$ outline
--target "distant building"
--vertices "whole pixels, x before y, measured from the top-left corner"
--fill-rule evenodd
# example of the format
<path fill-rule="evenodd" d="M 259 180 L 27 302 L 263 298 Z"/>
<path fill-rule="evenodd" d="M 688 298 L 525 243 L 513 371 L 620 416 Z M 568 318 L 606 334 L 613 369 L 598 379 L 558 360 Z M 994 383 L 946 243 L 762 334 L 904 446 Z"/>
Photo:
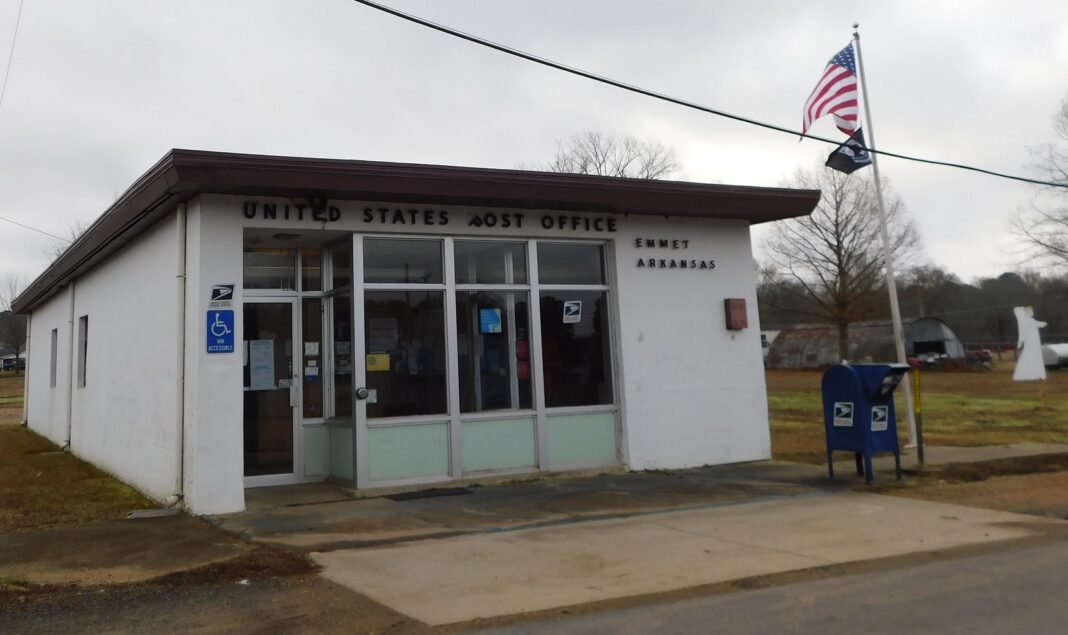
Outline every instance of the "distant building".
<path fill-rule="evenodd" d="M 22 370 L 25 366 L 26 355 L 25 351 L 20 352 L 16 355 L 15 351 L 8 349 L 0 349 L 0 370 Z"/>
<path fill-rule="evenodd" d="M 840 363 L 837 341 L 837 328 L 832 325 L 819 324 L 815 325 L 798 325 L 781 329 L 770 345 L 766 361 L 769 368 L 818 368 Z M 966 355 L 963 344 L 945 322 L 938 318 L 927 317 L 903 320 L 906 355 L 913 356 L 932 354 L 957 359 L 964 359 Z M 897 361 L 892 322 L 886 321 L 859 322 L 849 325 L 849 361 Z"/>

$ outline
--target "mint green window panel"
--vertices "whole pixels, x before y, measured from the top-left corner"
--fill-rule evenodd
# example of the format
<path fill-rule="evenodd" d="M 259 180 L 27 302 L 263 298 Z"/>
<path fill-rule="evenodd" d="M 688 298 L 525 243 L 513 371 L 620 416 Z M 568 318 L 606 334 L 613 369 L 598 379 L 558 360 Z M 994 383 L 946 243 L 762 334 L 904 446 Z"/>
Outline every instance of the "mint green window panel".
<path fill-rule="evenodd" d="M 367 456 L 370 479 L 374 481 L 393 480 L 437 476 L 447 476 L 449 472 L 449 439 L 447 423 L 424 424 L 375 427 L 368 428 L 368 447 Z"/>
<path fill-rule="evenodd" d="M 331 426 L 329 430 L 330 476 L 349 480 L 353 480 L 353 444 L 352 429 L 348 427 Z"/>
<path fill-rule="evenodd" d="M 548 455 L 550 469 L 592 466 L 608 465 L 617 463 L 615 413 L 595 413 L 593 414 L 555 415 L 547 417 Z"/>
<path fill-rule="evenodd" d="M 320 425 L 303 427 L 304 467 L 304 478 L 325 478 L 326 431 L 324 426 Z"/>
<path fill-rule="evenodd" d="M 533 417 L 469 421 L 462 422 L 463 459 L 465 472 L 529 468 L 537 466 L 535 424 Z"/>

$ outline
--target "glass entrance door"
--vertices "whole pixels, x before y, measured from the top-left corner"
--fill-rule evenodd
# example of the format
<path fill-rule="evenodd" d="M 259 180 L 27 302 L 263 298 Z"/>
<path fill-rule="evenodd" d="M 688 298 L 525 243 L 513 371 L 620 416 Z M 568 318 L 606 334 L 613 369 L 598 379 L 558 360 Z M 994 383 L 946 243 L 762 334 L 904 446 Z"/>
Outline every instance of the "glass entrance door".
<path fill-rule="evenodd" d="M 289 300 L 264 300 L 246 299 L 244 306 L 244 416 L 244 468 L 245 484 L 250 487 L 298 482 L 295 450 L 298 443 L 296 424 L 299 401 L 299 381 L 293 361 L 294 355 L 296 302 Z"/>

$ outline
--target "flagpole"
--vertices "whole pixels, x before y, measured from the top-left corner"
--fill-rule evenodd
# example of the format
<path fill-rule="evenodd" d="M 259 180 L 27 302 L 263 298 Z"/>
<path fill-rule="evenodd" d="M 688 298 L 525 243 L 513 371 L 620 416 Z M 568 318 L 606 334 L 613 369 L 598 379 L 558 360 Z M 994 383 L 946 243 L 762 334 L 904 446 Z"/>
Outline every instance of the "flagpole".
<path fill-rule="evenodd" d="M 904 337 L 892 260 L 886 212 L 877 153 L 870 152 L 876 189 L 887 284 L 889 296 L 898 363 L 907 364 L 904 342 Z M 864 74 L 865 68 L 862 60 L 859 31 L 859 23 L 854 23 L 854 38 L 856 53 L 856 59 L 863 98 L 868 148 L 872 150 L 876 148 L 876 143 L 867 91 L 867 84 Z M 913 447 L 918 445 L 912 390 L 909 382 L 905 381 L 901 385 L 905 399 L 908 428 L 908 446 Z"/>

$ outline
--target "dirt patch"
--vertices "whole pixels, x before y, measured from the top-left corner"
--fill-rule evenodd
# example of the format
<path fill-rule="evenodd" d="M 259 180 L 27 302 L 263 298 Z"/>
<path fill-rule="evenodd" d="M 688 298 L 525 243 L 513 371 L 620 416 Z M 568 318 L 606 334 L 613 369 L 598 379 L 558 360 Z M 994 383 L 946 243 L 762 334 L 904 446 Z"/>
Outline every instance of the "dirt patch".
<path fill-rule="evenodd" d="M 0 425 L 0 604 L 20 603 L 79 593 L 85 589 L 136 589 L 146 587 L 222 584 L 305 575 L 315 572 L 317 567 L 303 556 L 277 547 L 252 545 L 195 518 L 184 515 L 133 520 L 123 520 L 129 511 L 154 508 L 158 505 L 110 475 L 60 449 L 54 444 L 20 425 Z M 0 377 L 0 399 L 18 400 L 17 409 L 21 417 L 22 378 Z"/>
<path fill-rule="evenodd" d="M 429 628 L 368 599 L 313 574 L 256 580 L 246 583 L 155 585 L 71 589 L 49 596 L 0 606 L 0 622 L 5 632 L 20 633 L 116 633 L 152 633 L 165 632 L 274 634 L 279 633 L 383 633 L 400 634 L 433 632 Z"/>
<path fill-rule="evenodd" d="M 905 482 L 884 484 L 864 490 L 898 496 L 1063 519 L 1068 519 L 1068 453 L 1008 458 L 974 463 L 963 463 L 929 467 L 921 471 L 911 472 Z"/>
<path fill-rule="evenodd" d="M 177 516 L 133 520 L 101 521 L 78 525 L 0 535 L 0 575 L 33 583 L 90 585 L 135 582 L 190 568 L 229 560 L 247 553 L 251 546 L 197 518 L 181 515 Z"/>
<path fill-rule="evenodd" d="M 221 584 L 246 580 L 258 580 L 312 574 L 318 572 L 319 567 L 307 557 L 302 554 L 279 547 L 266 545 L 259 545 L 249 552 L 223 562 L 213 563 L 190 569 L 165 575 L 151 581 L 151 583 L 165 585 L 212 584 Z"/>
<path fill-rule="evenodd" d="M 889 493 L 904 497 L 1041 516 L 1060 519 L 1068 519 L 1068 472 L 991 477 L 978 482 L 952 483 L 929 485 L 913 489 L 905 489 Z"/>
<path fill-rule="evenodd" d="M 217 585 L 236 583 L 248 584 L 253 581 L 308 575 L 318 573 L 318 566 L 301 554 L 280 547 L 268 545 L 256 545 L 235 556 L 228 559 L 156 576 L 149 579 L 115 584 L 92 584 L 88 585 L 60 584 L 37 584 L 13 577 L 0 577 L 0 608 L 28 602 L 44 602 L 84 592 L 133 592 L 148 587 L 166 586 Z"/>
<path fill-rule="evenodd" d="M 1048 454 L 1044 455 L 1013 457 L 972 463 L 959 463 L 925 468 L 919 475 L 929 483 L 933 481 L 940 483 L 963 483 L 981 481 L 994 477 L 1022 475 L 1041 473 L 1059 472 L 1068 470 L 1068 454 Z"/>

